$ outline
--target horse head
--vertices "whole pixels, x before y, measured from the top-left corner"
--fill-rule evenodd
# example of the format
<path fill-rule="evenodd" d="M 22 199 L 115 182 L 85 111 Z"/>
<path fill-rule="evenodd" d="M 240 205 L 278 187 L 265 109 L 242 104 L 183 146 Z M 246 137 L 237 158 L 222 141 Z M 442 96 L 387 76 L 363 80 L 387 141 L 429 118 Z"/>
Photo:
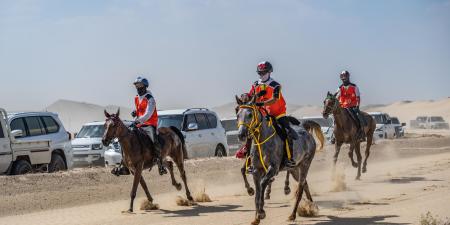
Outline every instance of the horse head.
<path fill-rule="evenodd" d="M 324 101 L 324 106 L 322 114 L 324 118 L 328 118 L 329 115 L 333 113 L 336 109 L 339 103 L 337 97 L 336 98 L 337 94 L 333 94 L 329 92 L 328 92 L 326 97 Z"/>
<path fill-rule="evenodd" d="M 259 125 L 261 122 L 261 114 L 257 106 L 251 101 L 249 102 L 251 103 L 245 103 L 240 99 L 236 96 L 237 103 L 238 105 L 236 109 L 238 128 L 238 135 L 239 141 L 243 142 L 247 140 L 249 137 Z"/>
<path fill-rule="evenodd" d="M 104 146 L 108 146 L 111 143 L 114 138 L 116 138 L 120 137 L 123 132 L 120 125 L 124 125 L 119 117 L 120 113 L 120 109 L 118 109 L 116 114 L 109 114 L 105 109 L 104 112 L 106 118 L 104 126 L 105 130 L 102 138 L 102 142 Z"/>

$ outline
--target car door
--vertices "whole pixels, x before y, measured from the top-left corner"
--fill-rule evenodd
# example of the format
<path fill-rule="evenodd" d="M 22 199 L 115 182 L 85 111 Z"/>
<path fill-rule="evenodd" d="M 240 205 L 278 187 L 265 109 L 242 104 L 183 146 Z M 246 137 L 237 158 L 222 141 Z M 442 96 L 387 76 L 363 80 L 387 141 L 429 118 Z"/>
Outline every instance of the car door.
<path fill-rule="evenodd" d="M 195 113 L 195 115 L 198 125 L 199 130 L 199 135 L 201 140 L 199 144 L 199 151 L 200 157 L 207 157 L 214 156 L 215 144 L 216 143 L 214 139 L 215 139 L 213 135 L 211 135 L 211 130 L 207 117 L 205 113 Z"/>
<path fill-rule="evenodd" d="M 199 156 L 201 152 L 201 137 L 200 130 L 188 130 L 188 128 L 189 124 L 193 123 L 198 124 L 194 114 L 187 114 L 184 119 L 183 130 L 185 133 L 186 137 L 185 142 L 186 140 L 186 145 L 189 157 L 199 157 Z"/>
<path fill-rule="evenodd" d="M 10 146 L 10 140 L 8 136 L 8 133 L 6 125 L 6 113 L 4 110 L 0 110 L 0 173 L 5 173 L 8 169 L 12 160 L 12 152 Z"/>
<path fill-rule="evenodd" d="M 20 140 L 27 141 L 50 141 L 49 139 L 44 138 L 45 133 L 45 129 L 39 117 L 40 116 L 25 116 L 27 117 L 20 118 L 23 122 L 26 129 L 26 136 L 24 135 Z M 49 163 L 51 158 L 51 154 L 50 149 L 36 149 L 31 151 L 31 158 L 32 164 L 44 164 Z M 16 119 L 11 122 L 11 129 L 13 129 L 13 123 Z M 19 128 L 22 129 L 24 128 Z M 51 141 L 50 143 L 51 146 Z"/>

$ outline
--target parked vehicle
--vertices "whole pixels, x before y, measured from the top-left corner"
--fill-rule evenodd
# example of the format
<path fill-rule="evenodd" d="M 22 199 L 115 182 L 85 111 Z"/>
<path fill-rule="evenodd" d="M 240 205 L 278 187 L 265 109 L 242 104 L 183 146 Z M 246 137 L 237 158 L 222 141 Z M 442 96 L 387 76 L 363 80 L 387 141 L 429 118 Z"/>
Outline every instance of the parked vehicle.
<path fill-rule="evenodd" d="M 4 109 L 0 109 L 0 174 L 6 174 L 15 175 L 38 171 L 41 172 L 53 172 L 72 168 L 72 149 L 70 143 L 70 135 L 64 128 L 61 122 L 56 114 L 47 112 L 32 112 L 7 114 Z"/>
<path fill-rule="evenodd" d="M 374 139 L 383 139 L 381 138 L 387 139 L 391 139 L 395 137 L 395 126 L 392 122 L 390 117 L 387 113 L 377 112 L 370 112 L 369 115 L 370 115 L 375 119 L 376 123 L 376 129 L 374 133 Z"/>
<path fill-rule="evenodd" d="M 122 157 L 122 152 L 120 144 L 116 138 L 107 148 L 107 149 L 104 154 L 105 167 L 106 166 L 111 166 L 118 165 L 121 163 Z"/>
<path fill-rule="evenodd" d="M 420 129 L 449 129 L 449 124 L 440 116 L 429 116 L 431 117 L 423 116 L 419 116 L 414 120 L 410 121 L 410 126 L 411 128 Z"/>
<path fill-rule="evenodd" d="M 187 150 L 189 157 L 214 157 L 212 156 L 220 157 L 229 155 L 229 150 L 225 130 L 222 125 L 215 112 L 204 108 L 192 108 L 188 109 L 174 110 L 158 111 L 159 120 L 158 123 L 160 127 L 165 127 L 174 126 L 181 130 L 181 131 L 185 137 Z"/>
<path fill-rule="evenodd" d="M 395 129 L 395 137 L 398 138 L 402 137 L 404 136 L 406 123 L 400 123 L 399 119 L 396 117 L 391 117 L 391 123 L 394 125 Z"/>
<path fill-rule="evenodd" d="M 331 116 L 326 119 L 321 116 L 316 116 L 314 117 L 304 117 L 300 120 L 302 121 L 309 120 L 313 121 L 317 123 L 321 126 L 322 132 L 326 138 L 327 142 L 330 143 L 334 136 L 334 122 Z"/>
<path fill-rule="evenodd" d="M 235 118 L 229 118 L 225 119 L 222 119 L 221 122 L 226 132 L 227 139 L 227 143 L 229 147 L 230 154 L 235 154 L 235 153 L 242 145 L 242 144 L 238 139 L 238 134 L 237 119 Z"/>
<path fill-rule="evenodd" d="M 77 133 L 72 141 L 74 163 L 76 166 L 95 165 L 105 165 L 105 152 L 108 148 L 102 145 L 102 137 L 104 133 L 104 122 L 92 122 L 83 125 L 79 133 Z M 132 123 L 129 121 L 125 121 L 124 124 L 128 126 Z"/>

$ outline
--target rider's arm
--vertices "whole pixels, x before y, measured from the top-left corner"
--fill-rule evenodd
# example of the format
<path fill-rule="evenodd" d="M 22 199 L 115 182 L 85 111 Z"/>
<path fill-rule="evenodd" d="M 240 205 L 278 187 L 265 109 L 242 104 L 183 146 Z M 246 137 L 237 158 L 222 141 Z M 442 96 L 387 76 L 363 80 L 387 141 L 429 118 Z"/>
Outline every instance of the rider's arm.
<path fill-rule="evenodd" d="M 152 97 L 148 95 L 144 96 L 148 99 L 148 102 L 145 114 L 142 116 L 136 119 L 137 122 L 142 123 L 146 122 L 147 120 L 151 118 L 156 107 L 156 103 L 153 97 Z"/>
<path fill-rule="evenodd" d="M 340 88 L 338 88 L 335 94 L 337 99 L 339 99 L 341 93 L 339 92 L 341 92 Z"/>
<path fill-rule="evenodd" d="M 264 101 L 263 104 L 267 106 L 270 105 L 271 105 L 277 102 L 277 101 L 280 97 L 281 93 L 281 85 L 280 87 L 279 85 L 275 87 L 271 99 Z"/>
<path fill-rule="evenodd" d="M 255 93 L 255 87 L 256 86 L 252 85 L 251 89 L 247 94 L 247 95 L 250 99 Z"/>
<path fill-rule="evenodd" d="M 360 106 L 360 94 L 359 89 L 355 84 L 355 93 L 357 100 L 357 106 Z"/>

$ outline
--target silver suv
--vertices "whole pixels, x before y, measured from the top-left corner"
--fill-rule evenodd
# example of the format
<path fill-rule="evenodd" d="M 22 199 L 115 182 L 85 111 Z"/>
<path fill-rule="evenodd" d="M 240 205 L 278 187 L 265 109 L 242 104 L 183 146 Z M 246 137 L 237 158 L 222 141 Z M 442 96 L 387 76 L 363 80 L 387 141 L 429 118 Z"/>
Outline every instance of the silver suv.
<path fill-rule="evenodd" d="M 51 154 L 51 160 L 46 169 L 50 172 L 69 169 L 73 167 L 72 153 L 72 149 L 70 141 L 70 134 L 66 131 L 57 114 L 48 112 L 23 112 L 21 113 L 10 113 L 7 115 L 8 123 L 11 131 L 22 131 L 14 138 L 20 141 L 50 141 L 49 145 Z M 35 151 L 34 154 L 46 154 L 45 152 L 41 152 Z"/>
<path fill-rule="evenodd" d="M 186 144 L 189 157 L 211 157 L 215 156 L 220 157 L 229 155 L 229 150 L 225 130 L 222 125 L 215 112 L 204 108 L 192 108 L 188 109 L 159 111 L 158 112 L 159 122 L 158 120 L 159 127 L 165 127 L 174 126 L 181 130 L 186 140 Z"/>

